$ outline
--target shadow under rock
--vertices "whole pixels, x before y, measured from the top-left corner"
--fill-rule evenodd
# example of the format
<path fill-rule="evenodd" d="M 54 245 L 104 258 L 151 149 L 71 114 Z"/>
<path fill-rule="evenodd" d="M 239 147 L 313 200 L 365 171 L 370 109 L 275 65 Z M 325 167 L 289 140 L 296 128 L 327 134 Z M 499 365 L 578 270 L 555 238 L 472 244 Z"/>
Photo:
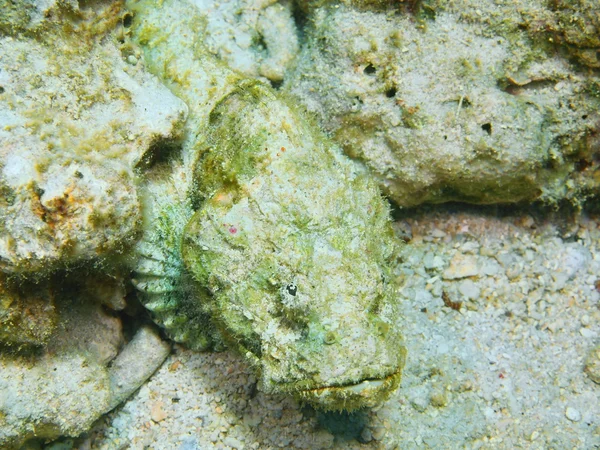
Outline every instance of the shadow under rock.
<path fill-rule="evenodd" d="M 318 427 L 327 431 L 334 436 L 337 442 L 346 442 L 354 440 L 362 442 L 361 437 L 364 428 L 368 425 L 369 417 L 367 410 L 360 410 L 352 412 L 340 412 L 328 411 L 328 412 L 313 410 L 315 415 L 316 420 Z"/>

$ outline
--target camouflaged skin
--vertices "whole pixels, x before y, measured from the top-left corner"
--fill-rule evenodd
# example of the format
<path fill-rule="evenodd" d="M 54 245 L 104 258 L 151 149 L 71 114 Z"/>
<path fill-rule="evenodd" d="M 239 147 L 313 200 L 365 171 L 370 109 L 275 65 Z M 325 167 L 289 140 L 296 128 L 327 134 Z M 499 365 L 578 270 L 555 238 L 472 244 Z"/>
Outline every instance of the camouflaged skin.
<path fill-rule="evenodd" d="M 130 3 L 136 17 L 132 37 L 140 43 L 156 72 L 190 108 L 182 154 L 163 168 L 161 181 L 147 186 L 146 232 L 138 247 L 134 282 L 147 308 L 173 339 L 200 350 L 220 342 L 236 349 L 257 368 L 260 389 L 269 393 L 288 393 L 324 409 L 345 410 L 374 406 L 387 398 L 399 385 L 405 354 L 399 326 L 393 268 L 399 245 L 393 237 L 388 206 L 372 177 L 363 168 L 349 159 L 288 101 L 260 82 L 242 79 L 220 65 L 197 43 L 184 44 L 180 33 L 191 35 L 195 25 L 189 4 L 184 15 L 180 2 L 164 2 L 158 9 L 139 1 Z M 215 80 L 211 92 L 202 89 L 203 77 Z M 171 25 L 162 28 L 153 24 L 158 18 Z"/>

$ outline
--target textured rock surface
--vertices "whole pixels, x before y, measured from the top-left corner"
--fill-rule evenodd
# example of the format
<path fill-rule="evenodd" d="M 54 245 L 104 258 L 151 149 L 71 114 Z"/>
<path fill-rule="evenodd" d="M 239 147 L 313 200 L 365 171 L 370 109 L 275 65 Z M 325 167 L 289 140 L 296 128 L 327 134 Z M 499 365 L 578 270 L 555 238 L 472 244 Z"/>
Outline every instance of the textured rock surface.
<path fill-rule="evenodd" d="M 126 399 L 148 379 L 167 357 L 171 349 L 171 345 L 167 342 L 162 340 L 154 327 L 144 326 L 138 331 L 134 337 L 123 350 L 112 362 L 109 371 L 111 396 L 108 410 L 112 409 Z"/>
<path fill-rule="evenodd" d="M 0 355 L 0 389 L 2 393 L 0 400 L 1 419 L 0 434 L 0 444 L 5 448 L 16 448 L 27 439 L 35 437 L 54 439 L 62 435 L 76 436 L 87 430 L 96 419 L 107 410 L 110 395 L 108 374 L 103 366 L 96 361 L 79 354 L 68 353 L 56 355 L 47 354 L 41 357 L 10 357 L 6 355 Z"/>
<path fill-rule="evenodd" d="M 58 270 L 86 260 L 110 268 L 108 259 L 123 252 L 137 237 L 140 215 L 134 168 L 152 157 L 157 143 L 174 138 L 186 112 L 186 106 L 144 70 L 121 36 L 127 32 L 120 2 L 91 2 L 81 7 L 77 1 L 23 2 L 0 3 L 0 271 L 5 273 L 0 278 L 0 447 L 15 448 L 28 439 L 54 439 L 62 435 L 76 436 L 88 429 L 91 423 L 134 391 L 164 361 L 169 347 L 149 328 L 133 341 L 119 361 L 129 363 L 129 368 L 109 367 L 125 343 L 121 319 L 101 305 L 117 310 L 126 308 L 123 277 L 99 275 L 88 267 L 74 277 Z"/>
<path fill-rule="evenodd" d="M 284 87 L 317 115 L 322 126 L 329 131 L 349 155 L 359 158 L 377 175 L 384 189 L 399 205 L 410 206 L 425 202 L 459 200 L 480 203 L 507 202 L 540 198 L 550 203 L 569 197 L 575 204 L 597 186 L 594 152 L 599 150 L 593 135 L 598 126 L 598 74 L 568 61 L 567 56 L 552 51 L 547 41 L 541 44 L 522 28 L 541 25 L 535 20 L 545 9 L 517 10 L 512 2 L 474 2 L 470 8 L 456 2 L 418 2 L 421 6 L 419 12 L 404 8 L 395 15 L 388 9 L 379 12 L 340 5 L 311 9 L 305 32 L 307 37 L 295 68 L 286 79 Z M 598 16 L 600 7 L 589 2 L 585 13 Z M 567 36 L 571 25 L 561 19 Z"/>
<path fill-rule="evenodd" d="M 559 51 L 566 55 L 575 57 L 579 62 L 590 67 L 600 68 L 600 56 L 597 52 L 600 48 L 600 9 L 596 0 L 555 0 L 551 1 L 541 0 L 502 0 L 491 2 L 483 2 L 476 0 L 459 1 L 453 0 L 427 0 L 421 3 L 421 16 L 435 16 L 436 12 L 443 11 L 451 12 L 467 22 L 483 25 L 481 32 L 490 35 L 498 35 L 510 38 L 527 36 L 533 40 L 531 47 L 537 47 L 551 52 Z"/>
<path fill-rule="evenodd" d="M 4 34 L 12 34 L 26 32 L 36 32 L 46 27 L 50 24 L 57 24 L 56 12 L 62 9 L 69 11 L 78 11 L 78 0 L 41 0 L 37 1 L 29 0 L 1 0 L 0 5 L 1 10 L 0 17 L 0 31 Z"/>
<path fill-rule="evenodd" d="M 82 292 L 63 294 L 56 299 L 57 318 L 55 328 L 46 345 L 34 351 L 9 351 L 4 347 L 0 352 L 0 445 L 4 448 L 16 448 L 30 438 L 50 440 L 63 436 L 75 437 L 88 430 L 93 422 L 119 404 L 138 388 L 162 363 L 169 353 L 170 345 L 162 340 L 155 329 L 145 326 L 125 346 L 121 320 L 90 299 Z"/>
<path fill-rule="evenodd" d="M 352 157 L 362 158 L 377 176 L 387 193 L 401 206 L 457 200 L 479 203 L 509 202 L 538 199 L 551 203 L 566 199 L 577 205 L 597 189 L 597 137 L 600 88 L 597 73 L 589 70 L 598 68 L 600 8 L 595 0 L 549 2 L 534 0 L 484 2 L 473 0 L 465 2 L 428 0 L 420 2 L 358 1 L 297 1 L 294 15 L 290 15 L 290 4 L 246 0 L 222 2 L 192 2 L 199 6 L 203 20 L 196 34 L 213 54 L 246 76 L 266 77 L 278 86 L 283 76 L 285 89 L 301 101 Z M 264 60 L 276 61 L 275 70 L 265 70 Z"/>
<path fill-rule="evenodd" d="M 47 342 L 55 328 L 57 319 L 57 314 L 55 304 L 55 295 L 52 288 L 46 284 L 20 283 L 7 279 L 4 275 L 0 275 L 0 343 L 9 346 L 17 346 L 42 345 Z"/>
<path fill-rule="evenodd" d="M 156 141 L 173 137 L 175 125 L 183 118 L 185 106 L 138 65 L 135 56 L 119 45 L 116 34 L 106 36 L 106 29 L 113 30 L 120 16 L 117 3 L 94 10 L 74 10 L 66 5 L 49 7 L 44 14 L 52 19 L 14 36 L 0 36 L 0 270 L 11 272 L 43 272 L 78 261 L 102 258 L 122 251 L 135 238 L 140 215 L 133 168 Z M 28 38 L 28 32 L 40 38 Z M 4 9 L 1 18 L 6 19 Z"/>
<path fill-rule="evenodd" d="M 231 1 L 193 0 L 188 3 L 197 7 L 199 16 L 206 22 L 197 35 L 197 39 L 202 40 L 208 51 L 219 57 L 231 67 L 249 77 L 262 77 L 274 82 L 282 81 L 285 71 L 293 62 L 299 50 L 298 36 L 293 17 L 293 5 L 291 1 L 261 0 L 235 0 Z"/>
<path fill-rule="evenodd" d="M 0 434 L 0 445 L 7 447 L 17 446 L 32 437 L 54 439 L 62 435 L 76 436 L 87 430 L 94 420 L 109 409 L 110 397 L 110 381 L 106 364 L 116 355 L 123 340 L 120 320 L 107 315 L 99 306 L 76 299 L 63 298 L 59 307 L 59 319 L 55 331 L 45 348 L 32 353 L 21 354 L 8 352 L 0 352 L 0 415 L 1 419 Z"/>

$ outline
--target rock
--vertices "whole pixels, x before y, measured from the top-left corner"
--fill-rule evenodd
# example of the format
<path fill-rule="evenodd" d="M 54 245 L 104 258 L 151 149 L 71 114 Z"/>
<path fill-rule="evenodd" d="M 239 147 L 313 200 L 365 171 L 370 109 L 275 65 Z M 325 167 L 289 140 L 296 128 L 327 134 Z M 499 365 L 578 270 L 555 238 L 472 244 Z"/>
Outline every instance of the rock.
<path fill-rule="evenodd" d="M 438 390 L 436 391 L 431 393 L 430 400 L 431 405 L 437 408 L 442 408 L 447 406 L 448 404 L 448 398 L 447 393 L 443 390 Z"/>
<path fill-rule="evenodd" d="M 458 289 L 461 294 L 467 299 L 473 300 L 479 298 L 480 292 L 480 288 L 472 280 L 468 279 L 466 280 L 462 280 L 459 285 Z"/>
<path fill-rule="evenodd" d="M 10 34 L 18 32 L 30 32 L 37 31 L 43 26 L 53 22 L 52 19 L 55 12 L 61 5 L 68 8 L 77 9 L 77 0 L 46 0 L 38 2 L 30 2 L 26 0 L 16 0 L 18 1 L 3 2 L 0 17 L 0 31 L 4 34 Z"/>
<path fill-rule="evenodd" d="M 119 354 L 123 341 L 121 320 L 107 313 L 101 305 L 79 296 L 69 297 L 63 295 L 56 298 L 56 323 L 52 335 L 47 339 L 46 346 L 35 351 L 19 352 L 0 350 L 0 448 L 17 448 L 24 442 L 33 437 L 50 440 L 63 436 L 75 437 L 88 430 L 92 423 L 121 402 L 141 385 L 162 363 L 168 354 L 171 346 L 161 340 L 157 333 L 148 327 L 143 327 Z"/>
<path fill-rule="evenodd" d="M 565 411 L 565 415 L 570 421 L 574 422 L 578 422 L 580 421 L 582 417 L 580 412 L 576 409 L 572 407 L 567 407 Z"/>
<path fill-rule="evenodd" d="M 162 340 L 154 327 L 146 326 L 139 330 L 132 341 L 127 345 L 113 362 L 110 368 L 110 379 L 111 399 L 110 410 L 116 406 L 128 397 L 148 378 L 153 374 L 166 358 L 170 351 L 170 344 Z"/>
<path fill-rule="evenodd" d="M 368 443 L 372 441 L 373 439 L 373 435 L 371 429 L 367 427 L 364 427 L 360 435 L 360 442 L 363 443 Z"/>
<path fill-rule="evenodd" d="M 228 436 L 224 438 L 223 443 L 227 446 L 228 446 L 234 449 L 242 449 L 246 446 L 244 444 L 234 437 L 230 436 Z"/>
<path fill-rule="evenodd" d="M 406 221 L 394 221 L 393 225 L 394 232 L 397 237 L 401 240 L 405 242 L 409 242 L 412 238 L 412 234 L 411 225 Z"/>
<path fill-rule="evenodd" d="M 484 2 L 472 0 L 466 8 L 462 2 L 435 1 L 421 2 L 411 12 L 408 1 L 393 7 L 398 13 L 356 6 L 364 2 L 344 2 L 334 8 L 317 5 L 329 2 L 312 2 L 305 28 L 306 41 L 282 88 L 317 115 L 321 125 L 343 146 L 347 154 L 363 161 L 378 178 L 385 192 L 401 206 L 456 200 L 478 203 L 512 202 L 539 199 L 552 203 L 567 197 L 576 203 L 599 185 L 593 174 L 598 164 L 592 163 L 600 102 L 600 85 L 594 73 L 583 74 L 578 67 L 549 45 L 555 29 L 566 44 L 572 32 L 578 35 L 570 42 L 589 42 L 576 52 L 594 59 L 592 66 L 598 66 L 596 51 L 586 45 L 596 46 L 600 5 L 592 0 L 580 0 L 586 7 L 571 18 L 575 6 L 551 9 L 542 0 L 521 1 L 518 8 L 512 3 Z M 579 171 L 576 161 L 585 161 L 587 171 Z"/>
<path fill-rule="evenodd" d="M 35 283 L 17 283 L 0 274 L 0 343 L 10 346 L 38 346 L 46 344 L 55 328 L 58 317 L 55 305 L 55 295 L 53 289 L 45 283 L 39 285 Z"/>
<path fill-rule="evenodd" d="M 484 260 L 481 263 L 481 268 L 480 270 L 483 275 L 490 276 L 494 276 L 500 273 L 501 269 L 500 264 L 496 260 L 489 258 L 480 258 Z"/>
<path fill-rule="evenodd" d="M 298 33 L 293 16 L 293 2 L 276 2 L 272 0 L 236 0 L 224 2 L 212 0 L 203 2 L 200 14 L 205 23 L 200 32 L 203 40 L 209 51 L 224 61 L 233 69 L 249 77 L 262 77 L 274 82 L 282 82 L 286 69 L 294 62 L 299 50 Z"/>
<path fill-rule="evenodd" d="M 30 438 L 35 437 L 52 440 L 62 435 L 77 436 L 86 431 L 97 418 L 108 409 L 110 396 L 108 372 L 104 366 L 94 359 L 77 352 L 71 353 L 62 352 L 58 354 L 45 353 L 41 356 L 16 356 L 0 353 L 0 424 L 0 447 L 5 448 L 17 447 Z"/>
<path fill-rule="evenodd" d="M 596 383 L 600 384 L 600 345 L 596 345 L 595 347 L 591 349 L 587 356 L 585 360 L 584 369 L 585 373 L 589 376 L 590 379 Z"/>
<path fill-rule="evenodd" d="M 426 410 L 430 403 L 430 400 L 427 392 L 423 389 L 413 389 L 407 392 L 407 396 L 408 400 L 413 408 L 417 411 L 422 413 Z"/>
<path fill-rule="evenodd" d="M 564 273 L 570 281 L 576 274 L 578 272 L 586 267 L 592 258 L 590 251 L 580 244 L 575 243 L 567 246 L 564 253 L 561 256 L 559 264 L 560 271 Z"/>
<path fill-rule="evenodd" d="M 587 328 L 580 328 L 579 331 L 582 336 L 586 338 L 594 338 L 597 334 L 593 331 Z"/>
<path fill-rule="evenodd" d="M 423 267 L 429 270 L 438 269 L 444 266 L 445 262 L 442 257 L 431 252 L 425 254 L 423 261 Z"/>
<path fill-rule="evenodd" d="M 107 314 L 99 304 L 89 303 L 78 297 L 68 297 L 63 294 L 56 298 L 55 326 L 52 334 L 45 342 L 46 346 L 33 352 L 20 352 L 0 351 L 0 390 L 3 394 L 0 399 L 0 415 L 4 424 L 0 428 L 0 446 L 16 446 L 32 437 L 54 439 L 63 435 L 75 437 L 88 429 L 95 420 L 110 407 L 110 382 L 107 364 L 116 355 L 123 340 L 120 320 Z M 35 302 L 40 300 L 32 296 L 28 301 Z M 20 291 L 20 296 L 26 296 L 28 291 Z"/>
<path fill-rule="evenodd" d="M 152 406 L 151 411 L 151 418 L 155 423 L 159 423 L 167 417 L 167 415 L 164 410 L 164 404 L 161 402 L 157 402 Z"/>
<path fill-rule="evenodd" d="M 465 255 L 458 253 L 452 259 L 448 268 L 443 273 L 443 278 L 449 280 L 470 277 L 477 276 L 479 273 L 479 265 L 476 257 L 474 256 Z"/>
<path fill-rule="evenodd" d="M 106 365 L 116 357 L 124 343 L 124 339 L 121 320 L 108 312 L 101 304 L 90 301 L 83 293 L 73 297 L 63 297 L 60 301 L 59 310 L 60 320 L 57 325 L 57 330 L 48 343 L 47 352 L 66 352 L 70 353 L 75 351 L 85 354 L 102 365 Z"/>
<path fill-rule="evenodd" d="M 133 168 L 162 140 L 173 138 L 187 108 L 140 65 L 132 67 L 123 60 L 127 49 L 121 48 L 115 34 L 107 35 L 120 16 L 118 7 L 94 2 L 96 10 L 91 7 L 79 9 L 75 1 L 71 11 L 61 2 L 56 6 L 50 1 L 46 15 L 57 20 L 37 27 L 33 18 L 22 33 L 14 36 L 0 35 L 0 230 L 0 270 L 14 273 L 35 272 L 36 276 L 81 261 L 108 257 L 123 250 L 134 241 L 140 220 L 140 212 Z M 78 26 L 65 18 L 68 13 L 78 17 Z M 14 11 L 38 11 L 21 4 Z M 86 26 L 86 18 L 96 20 L 94 28 Z M 29 26 L 36 39 L 27 39 Z M 0 28 L 3 21 L 12 16 L 0 15 Z M 62 27 L 70 27 L 68 33 L 62 32 Z"/>
<path fill-rule="evenodd" d="M 94 300 L 106 306 L 115 311 L 121 311 L 127 307 L 125 282 L 123 278 L 119 276 L 99 276 L 95 277 L 88 277 L 84 280 L 84 288 Z"/>

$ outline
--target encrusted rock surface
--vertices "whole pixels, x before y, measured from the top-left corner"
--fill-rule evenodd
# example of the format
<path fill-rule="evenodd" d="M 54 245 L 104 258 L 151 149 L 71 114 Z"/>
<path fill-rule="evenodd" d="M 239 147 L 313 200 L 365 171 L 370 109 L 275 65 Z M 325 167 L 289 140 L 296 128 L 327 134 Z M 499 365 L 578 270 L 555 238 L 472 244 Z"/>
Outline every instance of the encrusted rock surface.
<path fill-rule="evenodd" d="M 189 3 L 197 6 L 199 15 L 205 22 L 196 36 L 202 41 L 209 51 L 224 61 L 233 69 L 249 77 L 262 77 L 276 83 L 282 81 L 286 70 L 292 65 L 299 50 L 298 34 L 293 17 L 293 1 L 259 0 L 236 0 L 223 2 L 215 0 L 194 0 Z"/>
<path fill-rule="evenodd" d="M 38 350 L 18 353 L 4 351 L 0 353 L 0 409 L 1 413 L 0 446 L 12 448 L 32 437 L 54 439 L 62 435 L 76 436 L 85 431 L 102 414 L 108 410 L 110 399 L 110 388 L 109 375 L 106 365 L 117 353 L 123 341 L 121 321 L 106 314 L 99 305 L 87 302 L 83 299 L 62 298 L 59 307 L 59 320 L 47 346 Z"/>
<path fill-rule="evenodd" d="M 44 346 L 17 348 L 0 346 L 0 447 L 5 448 L 16 448 L 29 439 L 53 440 L 61 436 L 77 436 L 87 431 L 95 420 L 118 405 L 140 386 L 159 367 L 170 352 L 170 344 L 162 340 L 154 327 L 147 326 L 140 329 L 130 342 L 125 343 L 121 319 L 87 296 L 85 289 L 58 293 L 56 301 L 55 326 L 51 335 L 45 338 Z M 31 327 L 33 319 L 27 318 L 26 325 Z M 32 296 L 31 303 L 39 300 Z"/>
<path fill-rule="evenodd" d="M 302 103 L 350 156 L 363 160 L 379 179 L 383 190 L 400 206 L 456 200 L 478 203 L 516 202 L 539 199 L 550 204 L 566 199 L 577 206 L 598 190 L 597 164 L 600 93 L 598 65 L 600 6 L 593 0 L 547 2 L 540 0 L 482 2 L 478 0 L 464 2 L 436 0 L 397 2 L 383 0 L 297 1 L 294 7 L 287 1 L 276 3 L 250 0 L 221 2 L 205 1 L 189 2 L 198 7 L 204 20 L 198 25 L 196 35 L 216 57 L 247 76 L 266 78 Z M 273 70 L 265 68 L 265 61 L 274 62 Z"/>
<path fill-rule="evenodd" d="M 556 50 L 546 41 L 553 35 L 548 32 L 543 43 L 521 28 L 539 26 L 537 16 L 552 12 L 541 6 L 517 9 L 513 2 L 472 2 L 466 7 L 460 2 L 425 2 L 411 2 L 417 10 L 387 8 L 377 11 L 338 4 L 310 8 L 305 30 L 306 38 L 296 66 L 287 76 L 283 88 L 295 96 L 311 111 L 316 113 L 321 125 L 332 134 L 348 154 L 361 160 L 377 175 L 385 192 L 401 206 L 412 206 L 425 202 L 456 200 L 478 203 L 511 202 L 538 199 L 552 203 L 567 198 L 576 204 L 597 187 L 597 134 L 599 119 L 598 73 L 569 60 L 569 55 Z M 585 14 L 600 15 L 600 5 L 589 3 Z M 570 35 L 571 23 L 562 19 L 555 20 L 566 25 L 564 35 Z"/>
<path fill-rule="evenodd" d="M 55 290 L 46 283 L 36 284 L 38 283 L 17 282 L 9 279 L 0 272 L 0 345 L 14 347 L 36 345 L 42 345 L 47 342 L 55 328 L 58 317 L 55 304 Z"/>
<path fill-rule="evenodd" d="M 490 36 L 495 35 L 518 39 L 526 36 L 532 39 L 530 47 L 536 47 L 550 52 L 557 51 L 576 58 L 578 62 L 589 67 L 600 67 L 600 14 L 600 9 L 596 0 L 500 0 L 492 2 L 484 2 L 477 0 L 426 0 L 421 3 L 420 16 L 435 17 L 436 13 L 442 11 L 450 12 L 465 21 L 482 25 L 481 32 Z"/>
<path fill-rule="evenodd" d="M 96 361 L 79 354 L 46 355 L 37 358 L 0 356 L 0 389 L 2 393 L 0 400 L 1 419 L 0 434 L 0 444 L 5 448 L 18 448 L 25 440 L 35 437 L 54 439 L 62 435 L 76 436 L 87 430 L 96 419 L 107 410 L 110 395 L 108 374 L 103 366 Z"/>
<path fill-rule="evenodd" d="M 173 138 L 186 110 L 186 106 L 138 65 L 134 54 L 119 46 L 116 33 L 107 35 L 120 19 L 118 3 L 101 5 L 97 10 L 71 8 L 64 4 L 48 8 L 46 15 L 49 19 L 16 35 L 0 35 L 0 270 L 13 273 L 34 272 L 38 274 L 81 261 L 105 258 L 122 251 L 135 239 L 140 219 L 139 203 L 135 183 L 134 167 L 158 140 Z"/>

